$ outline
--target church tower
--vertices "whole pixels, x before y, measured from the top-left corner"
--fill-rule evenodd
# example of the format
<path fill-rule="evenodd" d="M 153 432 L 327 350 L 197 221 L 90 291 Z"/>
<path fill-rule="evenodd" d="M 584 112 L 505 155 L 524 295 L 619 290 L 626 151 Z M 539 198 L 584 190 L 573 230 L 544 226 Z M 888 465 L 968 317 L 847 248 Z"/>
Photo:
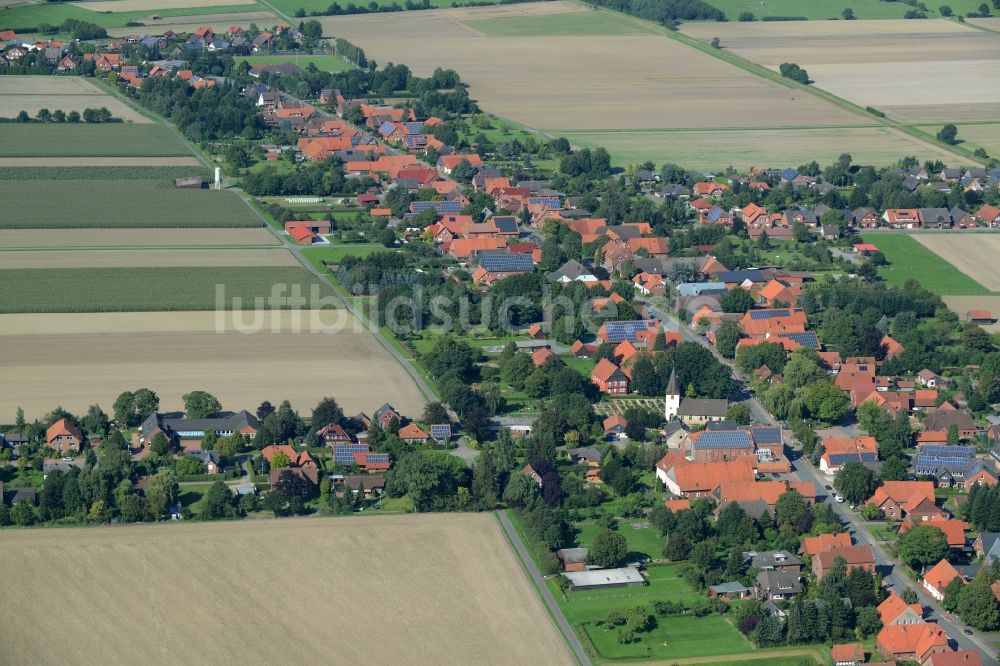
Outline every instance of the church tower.
<path fill-rule="evenodd" d="M 668 422 L 677 417 L 680 405 L 681 397 L 677 389 L 676 372 L 672 369 L 668 384 L 666 389 L 665 404 L 665 420 Z"/>

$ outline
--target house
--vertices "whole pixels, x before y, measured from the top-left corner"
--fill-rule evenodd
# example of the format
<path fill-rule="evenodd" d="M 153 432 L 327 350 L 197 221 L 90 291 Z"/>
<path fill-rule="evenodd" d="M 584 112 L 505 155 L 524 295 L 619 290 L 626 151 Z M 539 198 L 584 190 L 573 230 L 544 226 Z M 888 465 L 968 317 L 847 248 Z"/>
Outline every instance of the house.
<path fill-rule="evenodd" d="M 530 463 L 521 468 L 521 472 L 530 477 L 537 485 L 541 486 L 543 482 L 542 477 L 536 470 L 534 466 Z"/>
<path fill-rule="evenodd" d="M 547 347 L 540 347 L 531 354 L 531 360 L 536 367 L 543 367 L 549 360 L 557 356 Z"/>
<path fill-rule="evenodd" d="M 76 425 L 64 418 L 52 424 L 46 431 L 46 443 L 47 447 L 55 450 L 62 454 L 70 452 L 80 453 L 83 439 L 83 435 L 81 431 Z"/>
<path fill-rule="evenodd" d="M 960 410 L 946 402 L 929 414 L 924 420 L 924 429 L 934 431 L 948 431 L 954 424 L 958 429 L 960 438 L 971 438 L 976 436 L 979 430 L 975 423 L 971 414 L 966 410 Z"/>
<path fill-rule="evenodd" d="M 919 523 L 909 522 L 903 523 L 897 533 L 901 536 L 914 527 L 918 525 L 938 528 L 943 532 L 947 540 L 949 547 L 959 549 L 966 547 L 966 540 L 965 533 L 970 527 L 968 523 L 960 520 L 927 520 L 929 521 Z"/>
<path fill-rule="evenodd" d="M 985 203 L 975 214 L 976 219 L 992 227 L 1000 226 L 1000 208 Z"/>
<path fill-rule="evenodd" d="M 684 397 L 681 401 L 675 415 L 688 426 L 702 425 L 711 422 L 724 420 L 728 407 L 728 399 L 705 399 Z"/>
<path fill-rule="evenodd" d="M 677 497 L 686 498 L 708 497 L 723 483 L 727 481 L 753 482 L 755 478 L 752 457 L 746 456 L 720 462 L 701 463 L 689 461 L 677 452 L 670 452 L 656 464 L 656 475 L 664 484 L 668 491 Z"/>
<path fill-rule="evenodd" d="M 980 653 L 974 650 L 957 650 L 959 651 L 941 652 L 932 654 L 923 662 L 921 666 L 982 666 L 982 659 Z"/>
<path fill-rule="evenodd" d="M 951 446 L 936 444 L 927 444 L 921 443 L 912 463 L 914 474 L 918 476 L 930 476 L 935 478 L 941 487 L 949 487 L 964 480 L 965 472 L 974 462 L 977 447 L 971 446 Z M 944 432 L 945 442 L 948 432 Z"/>
<path fill-rule="evenodd" d="M 942 378 L 931 370 L 925 368 L 918 372 L 916 376 L 916 382 L 925 387 L 930 389 L 937 388 L 942 381 Z"/>
<path fill-rule="evenodd" d="M 375 421 L 379 423 L 382 428 L 387 429 L 391 426 L 394 420 L 397 424 L 403 421 L 402 415 L 389 404 L 385 403 L 376 410 L 374 414 Z"/>
<path fill-rule="evenodd" d="M 592 467 L 599 466 L 603 455 L 602 450 L 595 447 L 577 447 L 579 448 L 568 449 L 566 453 L 571 462 L 577 465 L 588 466 Z"/>
<path fill-rule="evenodd" d="M 832 534 L 823 534 L 816 536 L 804 538 L 800 546 L 799 552 L 810 557 L 814 557 L 823 551 L 836 548 L 848 547 L 852 545 L 851 537 L 849 533 L 843 532 Z"/>
<path fill-rule="evenodd" d="M 626 395 L 629 390 L 629 384 L 630 378 L 620 367 L 604 358 L 601 358 L 592 371 L 590 377 L 592 382 L 597 385 L 601 392 L 611 395 Z"/>
<path fill-rule="evenodd" d="M 348 492 L 355 494 L 362 493 L 367 500 L 382 493 L 384 489 L 385 479 L 383 475 L 349 475 L 343 476 L 335 475 L 331 475 L 334 491 L 337 496 L 343 496 Z"/>
<path fill-rule="evenodd" d="M 598 279 L 596 275 L 577 260 L 571 259 L 545 277 L 552 282 L 567 283 L 575 281 L 588 282 L 596 282 Z"/>
<path fill-rule="evenodd" d="M 218 452 L 210 450 L 188 450 L 185 455 L 197 458 L 204 466 L 206 474 L 213 475 L 220 473 L 219 456 Z"/>
<path fill-rule="evenodd" d="M 709 586 L 709 596 L 713 598 L 718 598 L 726 600 L 734 600 L 747 598 L 751 596 L 752 590 L 736 581 Z"/>
<path fill-rule="evenodd" d="M 335 446 L 339 444 L 346 444 L 351 443 L 352 439 L 344 429 L 339 424 L 332 424 L 322 427 L 317 433 L 317 437 L 326 445 Z"/>
<path fill-rule="evenodd" d="M 824 449 L 820 461 L 819 470 L 831 476 L 838 472 L 842 466 L 849 462 L 856 461 L 865 464 L 874 464 L 877 460 L 878 445 L 876 439 L 870 436 L 840 438 L 827 437 L 822 440 Z"/>
<path fill-rule="evenodd" d="M 973 549 L 977 556 L 982 557 L 986 564 L 992 564 L 993 560 L 1000 559 L 1000 533 L 994 532 L 981 532 L 973 544 Z"/>
<path fill-rule="evenodd" d="M 883 657 L 900 661 L 904 660 L 922 662 L 934 653 L 942 653 L 951 651 L 947 635 L 936 623 L 921 623 L 919 624 L 898 624 L 886 626 L 877 634 L 876 645 Z"/>
<path fill-rule="evenodd" d="M 829 572 L 837 558 L 844 558 L 848 571 L 857 568 L 862 568 L 873 574 L 875 573 L 875 559 L 872 547 L 868 545 L 855 545 L 835 548 L 818 553 L 812 560 L 812 569 L 814 574 L 819 582 Z"/>
<path fill-rule="evenodd" d="M 628 422 L 622 414 L 614 414 L 604 419 L 603 424 L 605 436 L 611 439 L 627 439 L 626 430 L 628 426 Z"/>
<path fill-rule="evenodd" d="M 743 553 L 744 559 L 749 561 L 751 568 L 757 569 L 763 571 L 774 571 L 798 574 L 801 572 L 802 561 L 787 551 L 783 550 L 776 551 L 754 552 Z"/>
<path fill-rule="evenodd" d="M 966 312 L 966 321 L 977 324 L 984 325 L 989 325 L 994 323 L 994 318 L 990 310 L 974 309 Z"/>
<path fill-rule="evenodd" d="M 798 573 L 775 571 L 760 571 L 755 580 L 755 597 L 774 601 L 789 600 L 802 592 L 802 587 Z"/>
<path fill-rule="evenodd" d="M 877 607 L 877 611 L 884 627 L 899 624 L 918 624 L 923 623 L 923 610 L 920 604 L 908 604 L 898 595 L 892 591 L 889 596 Z"/>
<path fill-rule="evenodd" d="M 962 484 L 964 489 L 967 493 L 971 491 L 973 486 L 977 484 L 981 486 L 990 486 L 997 485 L 1000 480 L 997 473 L 993 468 L 989 467 L 985 461 L 977 460 L 964 471 Z"/>
<path fill-rule="evenodd" d="M 381 472 L 388 471 L 391 465 L 391 459 L 389 453 L 382 453 L 366 451 L 364 452 L 357 452 L 353 454 L 354 464 L 362 470 L 369 472 Z"/>
<path fill-rule="evenodd" d="M 586 570 L 586 564 L 589 552 L 587 548 L 564 548 L 556 551 L 556 555 L 563 564 L 563 572 L 580 571 Z"/>
<path fill-rule="evenodd" d="M 413 444 L 419 444 L 426 443 L 430 438 L 430 434 L 414 423 L 411 423 L 399 429 L 398 436 L 405 442 Z"/>
<path fill-rule="evenodd" d="M 943 559 L 929 570 L 924 573 L 922 585 L 930 594 L 933 598 L 939 601 L 943 600 L 945 595 L 945 589 L 950 582 L 956 578 L 964 580 L 958 570 L 946 560 Z"/>
<path fill-rule="evenodd" d="M 865 651 L 862 643 L 844 643 L 842 644 L 834 644 L 831 648 L 830 655 L 833 666 L 858 666 L 865 661 Z"/>
<path fill-rule="evenodd" d="M 900 519 L 908 516 L 914 511 L 919 519 L 926 515 L 928 520 L 934 517 L 946 519 L 947 515 L 935 506 L 934 484 L 930 481 L 885 481 L 867 502 L 873 504 L 880 509 L 887 518 Z"/>

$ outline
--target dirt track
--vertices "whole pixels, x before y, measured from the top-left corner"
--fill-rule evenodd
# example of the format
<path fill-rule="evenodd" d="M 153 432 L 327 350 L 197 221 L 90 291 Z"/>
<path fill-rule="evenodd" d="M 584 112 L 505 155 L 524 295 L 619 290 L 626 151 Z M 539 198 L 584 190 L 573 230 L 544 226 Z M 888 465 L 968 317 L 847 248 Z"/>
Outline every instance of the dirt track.
<path fill-rule="evenodd" d="M 247 664 L 337 663 L 342 664 L 571 664 L 569 654 L 489 513 L 247 520 L 241 522 L 170 524 L 98 528 L 6 531 L 0 542 L 0 561 L 14 564 L 20 573 L 9 578 L 0 617 L 0 661 L 11 666 L 48 663 Z"/>

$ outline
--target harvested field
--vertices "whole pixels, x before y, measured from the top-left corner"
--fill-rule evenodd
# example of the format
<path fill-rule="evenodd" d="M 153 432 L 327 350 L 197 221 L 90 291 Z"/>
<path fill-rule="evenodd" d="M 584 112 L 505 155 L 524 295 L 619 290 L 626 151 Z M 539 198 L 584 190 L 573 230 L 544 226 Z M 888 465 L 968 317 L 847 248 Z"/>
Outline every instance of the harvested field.
<path fill-rule="evenodd" d="M 533 36 L 544 37 L 560 35 L 605 35 L 658 34 L 651 26 L 620 13 L 607 11 L 581 11 L 571 13 L 475 20 L 467 21 L 465 24 L 491 36 Z"/>
<path fill-rule="evenodd" d="M 0 631 L 0 659 L 12 665 L 60 662 L 190 664 L 231 662 L 298 663 L 325 661 L 335 654 L 337 663 L 476 664 L 574 663 L 490 514 L 430 514 L 422 515 L 252 520 L 239 522 L 170 524 L 64 530 L 19 530 L 6 532 L 0 550 L 4 561 L 17 563 L 22 572 L 5 600 Z M 261 575 L 292 554 L 296 561 L 308 562 L 309 575 Z M 190 573 L 193 563 L 225 562 L 213 568 L 211 585 Z M 233 616 L 234 608 L 254 609 L 231 620 L 222 632 L 218 619 Z M 67 576 L 66 561 L 78 562 L 87 575 Z M 332 607 L 352 609 L 331 616 Z"/>
<path fill-rule="evenodd" d="M 783 62 L 794 62 L 805 68 L 817 86 L 862 106 L 872 106 L 904 122 L 943 122 L 949 120 L 980 120 L 1000 117 L 1000 40 L 995 35 L 947 20 L 887 20 L 858 22 L 831 21 L 817 22 L 771 23 L 685 24 L 682 31 L 707 42 L 718 36 L 723 48 L 774 70 Z"/>
<path fill-rule="evenodd" d="M 301 266 L 235 267 L 192 267 L 13 268 L 0 270 L 0 313 L 52 313 L 211 310 L 253 310 L 265 307 L 286 308 L 296 304 L 287 302 L 288 297 L 298 295 L 314 307 L 314 299 L 333 299 L 330 289 Z"/>
<path fill-rule="evenodd" d="M 145 267 L 240 267 L 263 266 L 300 266 L 299 262 L 286 249 L 187 249 L 183 250 L 163 249 L 151 249 L 133 250 L 129 249 L 93 250 L 66 249 L 62 250 L 14 250 L 0 251 L 0 269 L 28 269 L 43 268 L 66 269 L 117 267 L 122 268 Z"/>
<path fill-rule="evenodd" d="M 87 108 L 107 108 L 114 117 L 132 123 L 152 123 L 152 120 L 140 114 L 119 100 L 105 93 L 87 80 L 77 77 L 33 76 L 0 76 L 0 118 L 14 118 L 23 110 L 33 117 L 40 109 L 46 108 L 52 111 L 60 109 L 67 113 L 71 111 L 83 112 Z"/>
<path fill-rule="evenodd" d="M 213 229 L 209 228 L 193 229 L 150 229 L 14 229 L 0 230 L 0 248 L 26 248 L 49 249 L 61 247 L 79 249 L 108 248 L 227 246 L 246 246 L 275 245 L 279 242 L 270 232 L 262 228 Z"/>
<path fill-rule="evenodd" d="M 202 167 L 201 163 L 196 157 L 189 157 L 18 157 L 0 157 L 0 167 L 50 167 L 73 166 L 185 166 Z"/>
<path fill-rule="evenodd" d="M 191 156 L 191 151 L 170 129 L 160 124 L 114 124 L 0 124 L 0 157 L 134 157 Z"/>
<path fill-rule="evenodd" d="M 17 181 L 0 180 L 0 201 L 4 202 L 4 215 L 0 222 L 2 229 L 33 228 L 132 228 L 155 227 L 173 228 L 190 227 L 258 227 L 264 225 L 259 217 L 231 191 L 177 189 L 170 184 L 150 180 L 117 182 L 113 181 L 39 180 Z"/>
<path fill-rule="evenodd" d="M 14 29 L 19 33 L 32 33 L 39 24 L 44 23 L 54 26 L 60 26 L 68 19 L 87 21 L 108 29 L 112 29 L 127 30 L 127 22 L 142 23 L 163 28 L 165 23 L 175 16 L 184 16 L 186 20 L 191 15 L 202 16 L 204 21 L 213 20 L 218 16 L 231 15 L 235 13 L 260 11 L 262 6 L 244 1 L 237 5 L 223 4 L 207 4 L 196 7 L 179 7 L 151 10 L 125 10 L 127 2 L 113 3 L 122 7 L 119 11 L 102 10 L 98 12 L 85 7 L 94 3 L 45 3 L 35 4 L 25 3 L 5 10 L 0 20 L 4 27 Z M 152 15 L 161 16 L 163 20 L 151 20 Z"/>
<path fill-rule="evenodd" d="M 852 125 L 867 123 L 864 118 L 820 99 L 761 78 L 661 34 L 562 36 L 490 36 L 470 26 L 469 22 L 514 18 L 527 19 L 554 14 L 569 21 L 601 20 L 607 15 L 609 26 L 630 18 L 605 10 L 581 9 L 580 5 L 563 1 L 532 4 L 349 16 L 321 20 L 328 32 L 351 40 L 379 62 L 406 62 L 417 74 L 428 75 L 438 66 L 454 68 L 470 86 L 470 95 L 491 112 L 535 128 L 569 130 L 617 128 L 642 129 L 667 128 L 772 127 L 777 119 L 785 126 Z"/>
<path fill-rule="evenodd" d="M 996 260 L 1000 253 L 1000 234 L 992 233 L 972 233 L 968 234 L 917 234 L 913 236 L 919 243 L 933 252 L 963 273 L 990 290 L 996 292 L 1000 291 L 1000 263 Z"/>
<path fill-rule="evenodd" d="M 74 6 L 96 12 L 124 12 L 186 8 L 197 8 L 205 5 L 205 0 L 94 0 L 94 1 L 70 3 Z M 215 6 L 241 5 L 252 4 L 245 0 L 211 0 L 211 4 Z"/>
<path fill-rule="evenodd" d="M 990 311 L 995 319 L 1000 317 L 1000 295 L 985 296 L 981 295 L 979 296 L 943 296 L 942 298 L 947 306 L 958 315 L 960 319 L 964 320 L 969 311 L 975 309 L 982 309 Z M 1000 333 L 1000 322 L 992 324 L 980 326 L 989 333 Z"/>
<path fill-rule="evenodd" d="M 606 147 L 616 164 L 639 164 L 648 160 L 658 164 L 669 161 L 694 169 L 724 169 L 729 166 L 742 170 L 758 164 L 780 165 L 803 164 L 815 159 L 821 164 L 832 163 L 844 152 L 850 153 L 857 164 L 894 165 L 902 155 L 916 155 L 920 160 L 939 159 L 946 162 L 955 158 L 951 153 L 887 127 L 855 128 L 700 131 L 555 131 L 578 147 Z"/>
<path fill-rule="evenodd" d="M 20 404 L 31 418 L 40 417 L 60 403 L 67 409 L 84 412 L 95 401 L 108 409 L 121 391 L 143 385 L 158 393 L 163 410 L 182 409 L 181 395 L 197 388 L 214 393 L 226 408 L 253 408 L 263 400 L 290 400 L 297 409 L 308 410 L 324 396 L 333 394 L 348 413 L 369 412 L 387 400 L 406 414 L 420 414 L 425 400 L 407 373 L 346 310 L 325 310 L 316 315 L 324 326 L 343 324 L 342 330 L 330 334 L 310 333 L 313 314 L 308 311 L 267 313 L 262 333 L 241 334 L 227 315 L 213 312 L 176 312 L 0 315 L 0 372 L 6 377 L 24 377 L 17 390 L 0 393 L 0 413 L 13 414 Z M 300 316 L 300 326 L 296 329 L 294 316 Z"/>
<path fill-rule="evenodd" d="M 973 150 L 978 147 L 985 149 L 990 156 L 1000 156 L 1000 123 L 992 124 L 975 123 L 963 124 L 959 120 L 957 124 L 958 132 L 958 140 L 962 142 L 963 147 Z M 941 124 L 919 127 L 924 131 L 934 134 L 941 129 Z M 947 122 L 951 122 L 956 119 L 948 119 Z"/>

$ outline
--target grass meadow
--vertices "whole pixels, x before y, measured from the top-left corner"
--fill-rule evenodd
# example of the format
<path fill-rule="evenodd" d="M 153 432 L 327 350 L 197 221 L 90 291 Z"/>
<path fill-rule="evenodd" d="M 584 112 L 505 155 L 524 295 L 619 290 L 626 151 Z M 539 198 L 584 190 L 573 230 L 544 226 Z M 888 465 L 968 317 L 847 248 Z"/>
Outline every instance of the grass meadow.
<path fill-rule="evenodd" d="M 272 0 L 269 4 L 279 11 L 293 17 L 298 9 L 303 9 L 307 15 L 313 12 L 325 12 L 334 2 L 338 2 L 342 7 L 346 7 L 350 3 L 343 0 Z M 454 4 L 459 6 L 469 4 L 463 0 L 430 0 L 431 7 L 440 8 L 450 7 Z M 389 6 L 395 3 L 403 5 L 403 0 L 374 0 L 378 6 Z M 354 2 L 354 4 L 368 6 L 369 3 Z"/>
<path fill-rule="evenodd" d="M 261 220 L 230 191 L 176 189 L 166 181 L 110 181 L 40 180 L 22 181 L 0 180 L 0 201 L 4 201 L 4 214 L 0 219 L 0 228 L 133 228 L 258 227 L 263 225 Z"/>
<path fill-rule="evenodd" d="M 90 22 L 105 28 L 124 27 L 129 22 L 147 22 L 153 14 L 163 17 L 223 14 L 263 11 L 262 6 L 251 3 L 240 5 L 192 7 L 118 12 L 94 11 L 69 3 L 45 3 L 43 4 L 29 4 L 5 8 L 0 14 L 0 28 L 8 28 L 20 33 L 32 33 L 38 25 L 43 23 L 58 27 L 67 19 L 72 19 Z"/>
<path fill-rule="evenodd" d="M 335 55 L 283 55 L 281 56 L 260 56 L 238 57 L 237 61 L 246 61 L 251 65 L 260 65 L 290 63 L 296 64 L 305 69 L 310 64 L 314 64 L 320 71 L 335 72 L 345 71 L 353 67 L 340 57 Z"/>
<path fill-rule="evenodd" d="M 709 4 L 723 11 L 729 21 L 736 21 L 741 13 L 750 11 L 758 20 L 766 16 L 780 16 L 803 17 L 813 20 L 841 19 L 843 10 L 850 7 L 857 19 L 901 19 L 909 7 L 901 2 L 886 2 L 882 0 L 812 0 L 805 2 L 798 0 L 728 0 L 708 0 Z M 964 0 L 958 0 L 957 4 L 953 2 L 948 2 L 957 12 Z M 931 15 L 937 16 L 935 4 Z"/>
<path fill-rule="evenodd" d="M 171 156 L 191 156 L 191 151 L 170 129 L 160 124 L 28 124 L 8 123 L 0 125 L 0 157 L 96 157 L 141 156 L 148 157 Z"/>
<path fill-rule="evenodd" d="M 865 242 L 875 244 L 891 264 L 880 269 L 880 275 L 890 284 L 900 286 L 910 279 L 914 279 L 927 289 L 939 295 L 985 295 L 991 292 L 930 250 L 909 235 L 897 233 L 870 233 L 861 235 Z"/>
<path fill-rule="evenodd" d="M 300 285 L 302 295 L 309 297 L 311 285 L 319 285 L 322 295 L 329 291 L 302 267 L 189 267 L 181 268 L 159 267 L 137 268 L 21 269 L 0 270 L 0 313 L 39 313 L 173 311 L 211 310 L 216 308 L 216 285 L 225 285 L 225 309 L 249 309 L 255 297 L 268 298 L 274 284 Z M 241 308 L 232 307 L 235 296 L 243 299 Z"/>

